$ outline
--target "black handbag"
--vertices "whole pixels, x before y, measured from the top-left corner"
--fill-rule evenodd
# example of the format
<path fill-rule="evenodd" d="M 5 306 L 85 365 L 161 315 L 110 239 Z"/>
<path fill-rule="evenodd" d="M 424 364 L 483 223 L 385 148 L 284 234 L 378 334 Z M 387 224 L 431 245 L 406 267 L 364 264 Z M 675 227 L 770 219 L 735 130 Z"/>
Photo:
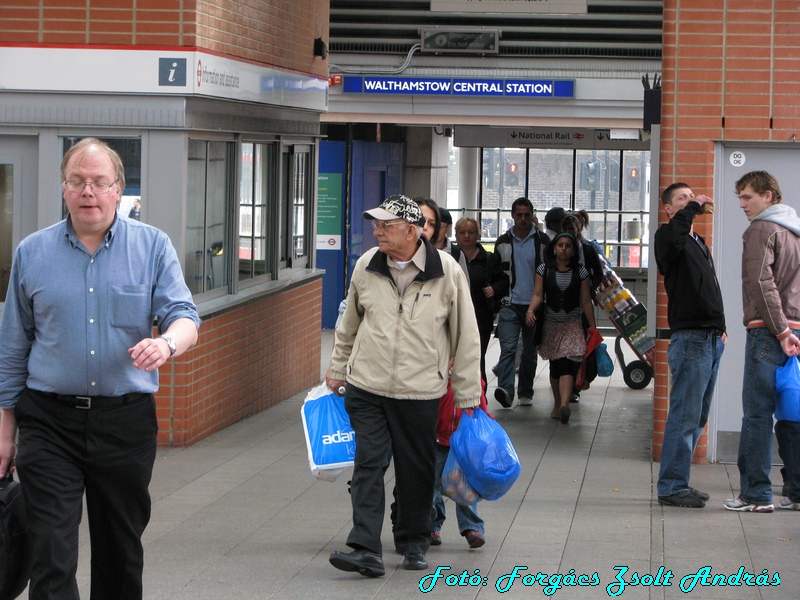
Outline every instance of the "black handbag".
<path fill-rule="evenodd" d="M 8 472 L 4 478 L 0 480 L 0 600 L 12 600 L 20 595 L 25 589 L 29 580 L 31 564 L 31 555 L 28 537 L 26 516 L 23 496 L 19 483 L 13 480 L 12 474 Z"/>

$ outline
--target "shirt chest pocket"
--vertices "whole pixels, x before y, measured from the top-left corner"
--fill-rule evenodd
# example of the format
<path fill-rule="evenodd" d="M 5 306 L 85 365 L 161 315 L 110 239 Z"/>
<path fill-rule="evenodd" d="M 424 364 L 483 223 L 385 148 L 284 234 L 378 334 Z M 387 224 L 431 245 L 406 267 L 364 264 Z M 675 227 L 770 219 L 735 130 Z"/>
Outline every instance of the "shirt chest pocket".
<path fill-rule="evenodd" d="M 140 329 L 152 327 L 151 310 L 151 298 L 149 286 L 145 284 L 124 284 L 108 283 L 108 312 L 109 324 L 114 327 L 126 329 Z"/>

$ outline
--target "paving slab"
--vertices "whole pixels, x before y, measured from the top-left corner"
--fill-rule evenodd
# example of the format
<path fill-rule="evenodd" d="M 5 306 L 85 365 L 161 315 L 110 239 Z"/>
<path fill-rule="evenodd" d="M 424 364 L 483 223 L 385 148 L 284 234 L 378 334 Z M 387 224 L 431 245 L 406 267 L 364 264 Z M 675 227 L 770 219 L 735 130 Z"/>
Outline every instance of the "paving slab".
<path fill-rule="evenodd" d="M 489 409 L 511 436 L 522 463 L 522 475 L 507 495 L 497 501 L 479 503 L 479 513 L 486 522 L 486 546 L 472 551 L 458 532 L 452 502 L 448 502 L 442 545 L 429 549 L 427 571 L 409 572 L 399 568 L 402 557 L 394 553 L 387 517 L 382 538 L 387 575 L 376 580 L 338 571 L 327 563 L 330 552 L 343 549 L 350 526 L 349 470 L 334 482 L 316 481 L 309 472 L 299 412 L 304 393 L 232 426 L 188 448 L 159 450 L 152 483 L 153 517 L 145 536 L 145 598 L 154 600 L 347 599 L 406 599 L 412 597 L 480 599 L 525 599 L 545 597 L 582 600 L 615 597 L 635 599 L 771 600 L 800 598 L 800 512 L 779 510 L 769 515 L 731 513 L 721 505 L 739 487 L 736 465 L 694 465 L 691 484 L 712 495 L 705 509 L 680 509 L 659 506 L 654 487 L 659 465 L 650 460 L 652 429 L 652 386 L 638 391 L 626 388 L 618 366 L 611 378 L 597 379 L 574 408 L 568 426 L 549 418 L 552 401 L 546 361 L 539 361 L 533 406 L 504 409 L 493 399 L 494 377 L 489 382 Z M 712 575 L 735 578 L 738 571 L 780 579 L 780 586 L 706 585 L 698 573 L 707 566 Z M 88 571 L 90 552 L 84 523 L 78 577 L 82 597 L 89 598 Z M 332 332 L 322 331 L 321 374 L 325 373 Z M 486 363 L 492 365 L 499 353 L 496 340 L 492 340 Z M 389 498 L 395 481 L 391 467 L 386 476 L 386 493 Z M 566 585 L 581 576 L 595 585 Z M 698 580 L 689 591 L 681 591 L 680 581 L 690 582 Z M 663 575 L 671 570 L 671 585 L 663 585 Z M 633 572 L 646 585 L 632 585 Z M 773 481 L 781 481 L 776 468 Z"/>

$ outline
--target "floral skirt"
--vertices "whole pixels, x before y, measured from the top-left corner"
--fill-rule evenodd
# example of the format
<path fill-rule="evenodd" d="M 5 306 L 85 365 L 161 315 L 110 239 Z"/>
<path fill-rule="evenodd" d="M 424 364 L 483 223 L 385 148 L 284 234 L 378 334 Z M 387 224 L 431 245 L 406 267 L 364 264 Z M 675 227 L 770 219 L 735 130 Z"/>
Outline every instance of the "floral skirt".
<path fill-rule="evenodd" d="M 563 358 L 568 358 L 578 362 L 582 360 L 586 350 L 586 342 L 581 319 L 577 318 L 564 323 L 558 323 L 545 320 L 541 343 L 538 348 L 539 355 L 545 359 L 552 360 Z"/>

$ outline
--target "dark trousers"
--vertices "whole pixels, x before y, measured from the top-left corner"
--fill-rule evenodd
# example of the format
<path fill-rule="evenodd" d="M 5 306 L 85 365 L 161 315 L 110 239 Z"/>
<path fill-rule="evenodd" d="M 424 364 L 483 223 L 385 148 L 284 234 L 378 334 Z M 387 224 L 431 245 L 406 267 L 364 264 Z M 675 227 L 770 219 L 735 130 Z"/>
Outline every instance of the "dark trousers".
<path fill-rule="evenodd" d="M 431 507 L 434 488 L 435 454 L 435 430 L 439 399 L 425 400 L 401 400 L 375 395 L 351 385 L 347 389 L 345 404 L 356 438 L 356 452 L 351 488 L 351 497 L 353 512 L 353 527 L 347 539 L 347 546 L 382 554 L 381 535 L 385 509 L 384 472 L 390 445 L 395 469 L 396 521 L 394 525 L 394 540 L 396 548 L 402 553 L 426 552 L 430 544 L 431 524 Z"/>
<path fill-rule="evenodd" d="M 493 323 L 488 327 L 479 327 L 480 343 L 481 347 L 480 358 L 480 369 L 482 380 L 482 385 L 485 392 L 488 380 L 486 373 L 485 357 L 494 329 Z"/>
<path fill-rule="evenodd" d="M 157 425 L 153 395 L 145 394 L 139 399 L 120 405 L 86 410 L 67 406 L 47 395 L 27 389 L 16 404 L 15 413 L 19 430 L 19 444 L 16 462 L 26 503 L 28 524 L 32 537 L 33 566 L 30 583 L 30 600 L 70 600 L 79 598 L 75 576 L 78 561 L 79 527 L 82 516 L 82 500 L 85 492 L 91 545 L 91 600 L 140 600 L 142 596 L 143 553 L 141 536 L 150 518 L 151 503 L 148 489 L 156 453 Z"/>
<path fill-rule="evenodd" d="M 778 420 L 775 426 L 779 454 L 784 464 L 782 471 L 787 496 L 794 502 L 800 502 L 800 422 Z"/>

